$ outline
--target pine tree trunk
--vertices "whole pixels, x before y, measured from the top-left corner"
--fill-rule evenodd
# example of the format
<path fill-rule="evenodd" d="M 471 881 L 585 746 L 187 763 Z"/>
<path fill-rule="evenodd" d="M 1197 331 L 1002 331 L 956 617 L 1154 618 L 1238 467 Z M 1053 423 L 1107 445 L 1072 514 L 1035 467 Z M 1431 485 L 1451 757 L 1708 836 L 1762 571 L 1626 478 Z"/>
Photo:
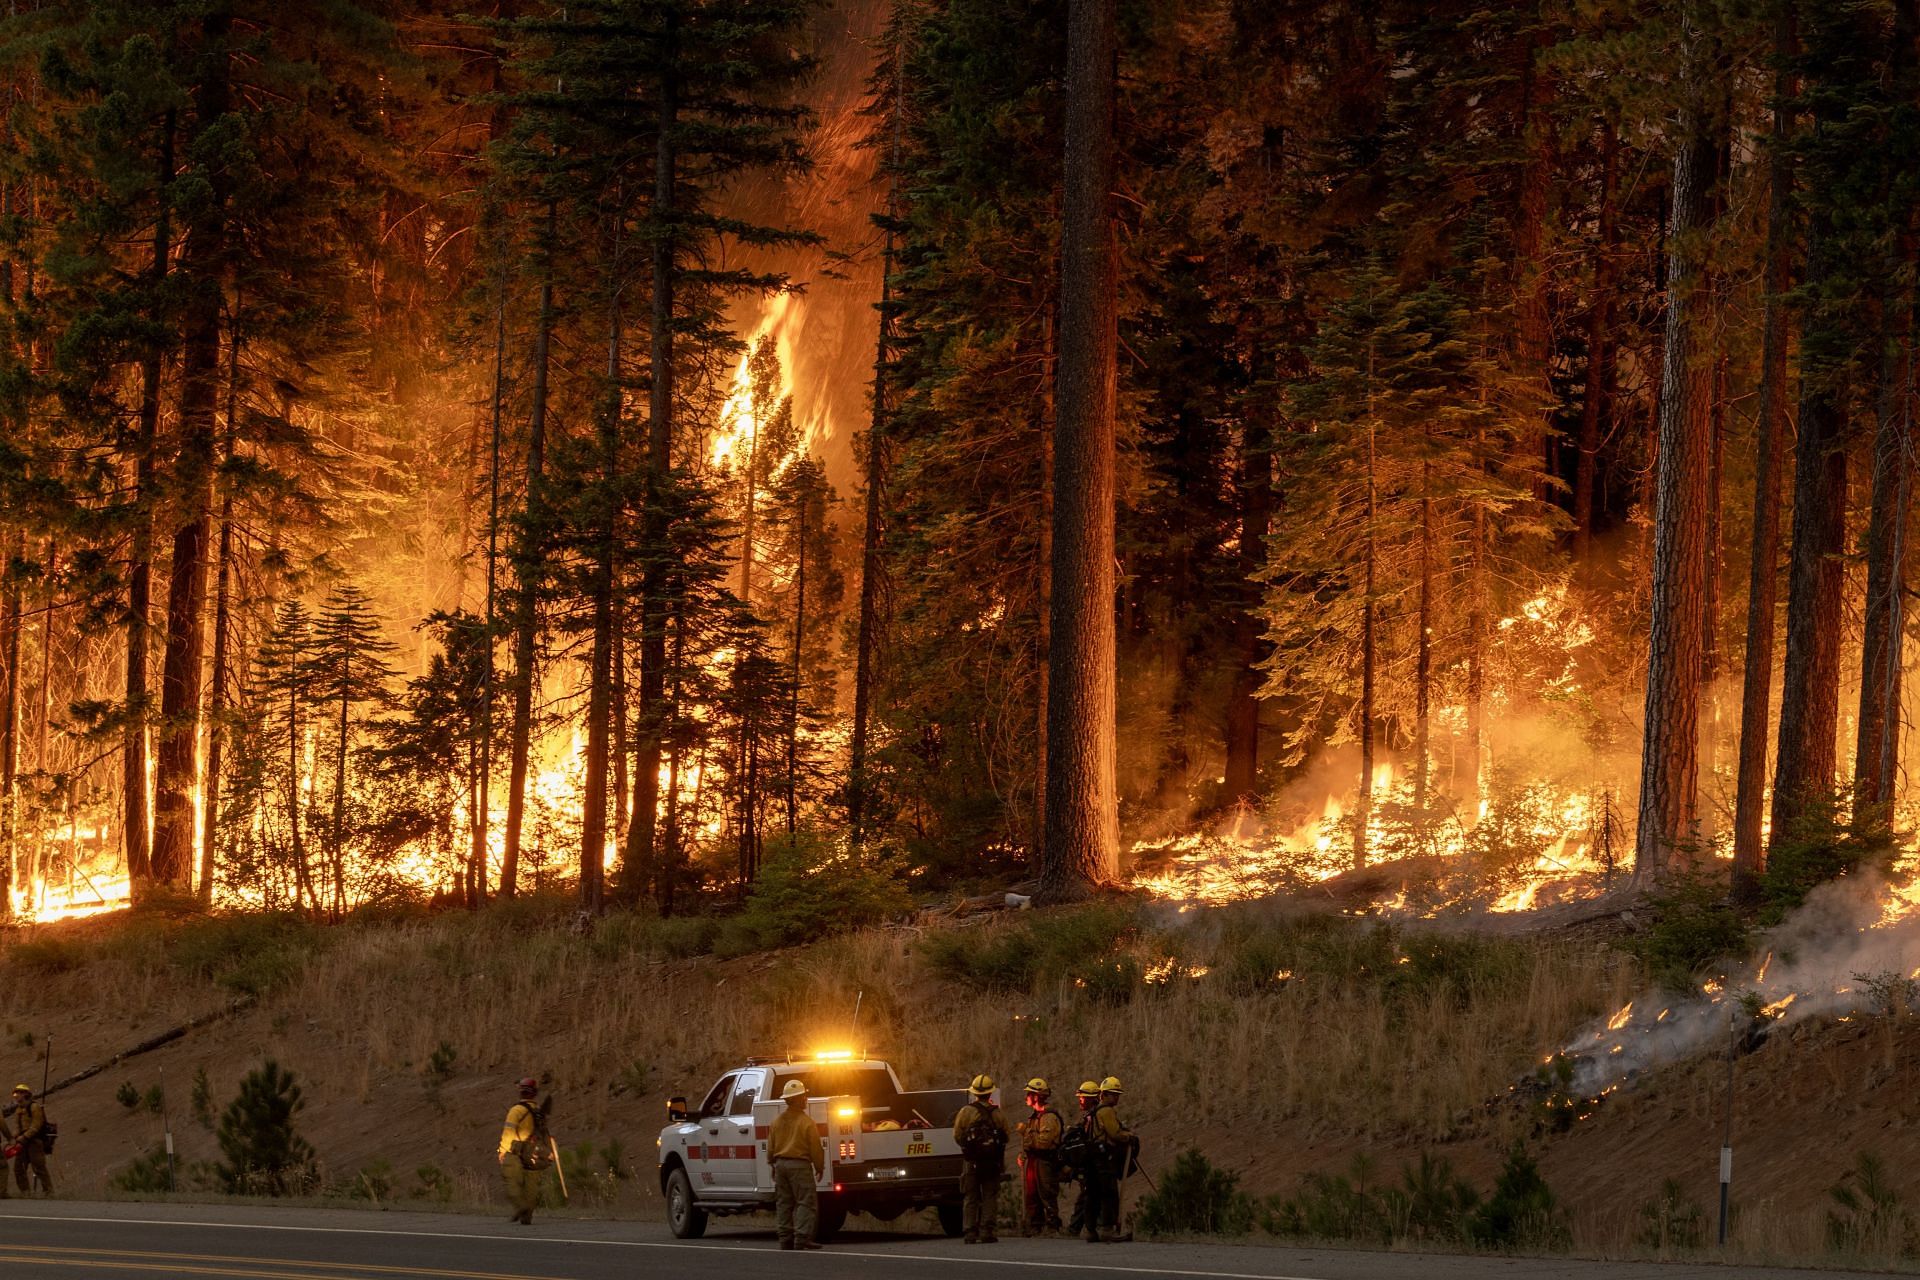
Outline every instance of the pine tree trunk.
<path fill-rule="evenodd" d="M 548 407 L 551 340 L 554 324 L 553 283 L 557 230 L 557 209 L 549 200 L 541 259 L 541 278 L 533 357 L 533 375 L 526 456 L 526 516 L 514 555 L 517 583 L 514 624 L 514 674 L 507 809 L 500 894 L 515 897 L 531 749 L 533 698 L 537 682 L 538 598 L 545 552 L 533 527 L 544 498 L 544 461 Z"/>
<path fill-rule="evenodd" d="M 197 789 L 205 655 L 206 609 L 213 475 L 218 430 L 222 294 L 227 274 L 227 176 L 217 165 L 206 175 L 211 191 L 184 239 L 182 269 L 190 290 L 184 314 L 178 424 L 180 443 L 174 462 L 173 490 L 182 496 L 181 517 L 173 535 L 165 646 L 162 664 L 161 734 L 156 769 L 153 877 L 156 882 L 190 889 L 196 864 L 196 818 L 194 794 Z M 197 131 L 202 136 L 221 125 L 231 100 L 226 47 L 232 27 L 232 15 L 217 5 L 201 22 L 208 73 L 194 94 Z"/>
<path fill-rule="evenodd" d="M 1469 520 L 1469 544 L 1466 570 L 1468 595 L 1465 694 L 1466 744 L 1467 764 L 1461 789 L 1471 824 L 1477 824 L 1485 805 L 1482 765 L 1486 750 L 1484 738 L 1484 711 L 1486 676 L 1486 650 L 1488 637 L 1486 567 L 1486 512 L 1483 503 L 1474 503 Z"/>
<path fill-rule="evenodd" d="M 4 664 L 4 686 L 0 686 L 0 921 L 11 916 L 11 895 L 17 831 L 17 782 L 19 759 L 22 605 L 21 585 L 12 575 L 12 564 L 0 564 L 0 572 L 9 576 L 0 608 L 0 664 Z M 24 559 L 26 535 L 22 531 L 7 550 L 6 561 Z"/>
<path fill-rule="evenodd" d="M 502 448 L 504 374 L 506 334 L 504 284 L 496 301 L 496 337 L 490 410 L 490 433 L 488 479 L 489 499 L 486 553 L 485 630 L 478 732 L 479 738 L 478 795 L 471 831 L 468 907 L 478 910 L 487 896 L 495 715 L 498 546 L 500 511 L 499 483 Z"/>
<path fill-rule="evenodd" d="M 1609 118 L 1601 127 L 1601 183 L 1598 213 L 1598 245 L 1594 271 L 1594 296 L 1588 319 L 1588 357 L 1573 490 L 1574 556 L 1576 570 L 1583 581 L 1591 583 L 1598 455 L 1611 408 L 1610 391 L 1613 362 L 1613 305 L 1617 286 L 1619 241 L 1617 200 L 1618 196 L 1619 144 L 1616 125 Z"/>
<path fill-rule="evenodd" d="M 152 838 L 149 802 L 149 687 L 152 549 L 161 385 L 161 349 L 150 343 L 140 364 L 141 392 L 136 431 L 135 511 L 130 539 L 125 684 L 127 720 L 123 752 L 124 848 L 128 873 L 136 895 L 152 880 Z M 170 109 L 163 117 L 158 180 L 158 203 L 148 287 L 157 294 L 169 273 L 171 192 L 176 112 Z"/>
<path fill-rule="evenodd" d="M 1779 723 L 1770 838 L 1775 843 L 1793 834 L 1807 808 L 1832 791 L 1836 766 L 1840 640 L 1845 578 L 1847 483 L 1847 416 L 1844 390 L 1834 387 L 1831 372 L 1803 369 L 1796 445 L 1782 703 Z M 1830 231 L 1817 203 L 1808 233 L 1807 288 L 1817 292 L 1827 281 Z M 1809 319 L 1801 342 L 1803 357 L 1810 345 L 1831 343 Z"/>
<path fill-rule="evenodd" d="M 604 491 L 597 507 L 596 543 L 591 583 L 593 625 L 590 663 L 586 753 L 582 795 L 582 842 L 579 867 L 579 894 L 582 908 L 596 916 L 603 911 L 607 828 L 609 753 L 611 726 L 614 639 L 613 618 L 618 501 L 619 441 L 622 395 L 619 383 L 621 324 L 616 301 L 610 315 L 605 392 L 600 413 L 599 440 Z"/>
<path fill-rule="evenodd" d="M 345 856 L 345 805 L 348 753 L 351 675 L 350 670 L 342 670 L 341 675 L 341 695 L 337 717 L 336 756 L 336 774 L 332 802 L 332 823 L 330 841 L 331 870 L 333 878 L 333 919 L 343 918 L 345 911 L 344 868 Z"/>
<path fill-rule="evenodd" d="M 1521 135 L 1526 155 L 1520 174 L 1512 252 L 1517 275 L 1516 373 L 1537 397 L 1537 404 L 1529 406 L 1531 422 L 1521 441 L 1525 451 L 1520 463 L 1531 475 L 1533 496 L 1542 502 L 1547 496 L 1547 477 L 1555 472 L 1555 435 L 1550 429 L 1554 391 L 1551 377 L 1550 261 L 1545 251 L 1555 164 L 1555 123 L 1552 117 L 1554 87 L 1540 61 L 1551 40 L 1551 32 L 1544 27 L 1530 39 L 1521 73 Z"/>
<path fill-rule="evenodd" d="M 291 847 L 295 871 L 295 897 L 297 910 L 309 907 L 317 912 L 319 903 L 313 888 L 311 873 L 302 838 L 302 810 L 300 792 L 300 729 L 299 712 L 300 698 L 299 669 L 305 660 L 296 642 L 290 649 L 288 683 L 288 815 Z"/>
<path fill-rule="evenodd" d="M 786 737 L 786 785 L 785 789 L 786 829 L 789 836 L 793 836 L 797 829 L 797 744 L 800 714 L 806 599 L 806 504 L 809 495 L 802 493 L 800 497 L 798 551 L 795 575 L 795 608 L 790 699 Z"/>
<path fill-rule="evenodd" d="M 218 853 L 221 796 L 228 703 L 226 674 L 229 662 L 233 557 L 234 505 L 232 481 L 229 477 L 222 484 L 217 547 L 208 745 L 203 799 L 204 817 L 198 896 L 203 906 L 211 906 Z M 240 348 L 238 319 L 239 303 L 236 297 L 234 307 L 236 319 L 230 331 L 226 413 L 222 450 L 223 466 L 230 466 L 235 456 L 237 426 L 238 371 Z"/>
<path fill-rule="evenodd" d="M 1890 282 L 1883 296 L 1882 358 L 1878 381 L 1870 514 L 1866 532 L 1867 578 L 1855 759 L 1854 818 L 1862 826 L 1884 817 L 1887 806 L 1892 805 L 1901 731 L 1900 704 L 1904 600 L 1908 590 L 1905 538 L 1910 512 L 1911 469 L 1910 404 L 1907 391 L 1911 356 L 1911 305 Z"/>
<path fill-rule="evenodd" d="M 1051 623 L 1046 761 L 1046 813 L 1039 895 L 1045 901 L 1070 900 L 1115 877 L 1118 841 L 1115 778 L 1114 479 L 1116 359 L 1116 251 L 1109 203 L 1113 182 L 1115 0 L 1070 0 L 1065 120 L 1065 163 L 1058 410 L 1055 429 Z"/>
<path fill-rule="evenodd" d="M 1758 393 L 1756 459 L 1732 874 L 1736 897 L 1752 898 L 1764 864 L 1763 827 L 1780 550 L 1780 500 L 1787 434 L 1789 307 L 1786 295 L 1791 287 L 1796 236 L 1792 226 L 1792 102 L 1797 86 L 1788 61 L 1795 51 L 1794 5 L 1777 5 L 1774 40 L 1776 69 L 1768 174 L 1769 193 L 1764 270 L 1765 299 L 1762 326 L 1762 366 Z"/>
<path fill-rule="evenodd" d="M 891 328 L 891 281 L 894 247 L 893 231 L 889 223 L 883 248 L 879 330 L 874 368 L 871 415 L 864 459 L 865 502 L 861 559 L 861 581 L 857 620 L 853 710 L 847 791 L 849 838 L 856 849 L 862 843 L 870 813 L 869 740 L 876 652 L 880 636 L 879 600 L 883 539 L 884 448 L 887 419 L 886 376 Z"/>
<path fill-rule="evenodd" d="M 1424 815 L 1428 808 L 1431 765 L 1431 720 L 1434 533 L 1431 488 L 1431 471 L 1432 432 L 1429 418 L 1423 430 L 1427 440 L 1427 454 L 1422 458 L 1416 630 L 1414 759 L 1414 807 L 1417 814 Z"/>
<path fill-rule="evenodd" d="M 1662 874 L 1693 838 L 1697 814 L 1699 712 L 1705 619 L 1713 367 L 1707 340 L 1712 313 L 1704 262 L 1718 152 L 1702 107 L 1704 52 L 1697 11 L 1688 13 L 1685 37 L 1688 100 L 1682 106 L 1680 144 L 1674 160 L 1667 319 L 1660 389 L 1649 660 L 1636 850 L 1636 878 L 1646 883 Z"/>
<path fill-rule="evenodd" d="M 1224 800 L 1237 806 L 1257 800 L 1259 758 L 1260 692 L 1264 679 L 1260 666 L 1267 652 L 1262 626 L 1250 603 L 1258 600 L 1262 589 L 1255 576 L 1264 567 L 1273 508 L 1271 441 L 1264 419 L 1249 413 L 1244 424 L 1238 475 L 1239 523 L 1238 573 L 1244 606 L 1235 611 L 1232 626 L 1232 670 L 1226 714 Z"/>
<path fill-rule="evenodd" d="M 642 518 L 642 543 L 649 557 L 641 581 L 642 622 L 633 810 L 622 858 L 621 892 L 629 898 L 651 892 L 667 912 L 680 874 L 679 853 L 670 867 L 655 859 L 664 724 L 669 710 L 664 706 L 667 617 L 665 543 L 669 531 L 663 505 L 672 463 L 674 372 L 675 241 L 677 141 L 679 122 L 678 85 L 672 69 L 677 55 L 677 18 L 668 14 L 663 67 L 652 217 L 656 225 L 651 250 L 650 390 L 645 509 Z"/>

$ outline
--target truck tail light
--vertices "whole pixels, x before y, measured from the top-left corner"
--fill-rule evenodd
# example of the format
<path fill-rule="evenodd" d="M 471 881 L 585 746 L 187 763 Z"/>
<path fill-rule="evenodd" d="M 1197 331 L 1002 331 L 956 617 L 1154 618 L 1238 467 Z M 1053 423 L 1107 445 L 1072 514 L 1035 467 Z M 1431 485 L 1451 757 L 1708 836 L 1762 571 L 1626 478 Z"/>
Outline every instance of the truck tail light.
<path fill-rule="evenodd" d="M 857 1158 L 858 1151 L 857 1142 L 848 1140 L 839 1142 L 838 1153 L 838 1159 L 845 1161 L 850 1161 Z"/>

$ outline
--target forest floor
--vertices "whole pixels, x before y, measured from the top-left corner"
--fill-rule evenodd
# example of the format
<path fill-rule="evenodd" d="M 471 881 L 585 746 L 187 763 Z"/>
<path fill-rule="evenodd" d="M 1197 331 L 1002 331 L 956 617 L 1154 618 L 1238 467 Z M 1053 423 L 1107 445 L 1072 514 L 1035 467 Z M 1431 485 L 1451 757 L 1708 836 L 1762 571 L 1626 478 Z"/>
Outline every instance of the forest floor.
<path fill-rule="evenodd" d="M 697 1095 L 744 1054 L 852 1043 L 894 1060 L 911 1088 L 953 1084 L 984 1068 L 1006 1083 L 1046 1074 L 1065 1095 L 1080 1078 L 1119 1074 L 1151 1174 L 1194 1146 L 1261 1198 L 1297 1195 L 1307 1174 L 1344 1174 L 1378 1186 L 1432 1153 L 1484 1190 L 1516 1141 L 1536 1155 L 1582 1253 L 1653 1257 L 1652 1236 L 1701 1209 L 1711 1238 L 1727 1081 L 1724 1055 L 1699 1056 L 1635 1077 L 1571 1125 L 1546 1122 L 1522 1083 L 1543 1059 L 1640 991 L 1638 965 L 1587 930 L 1481 933 L 1469 923 L 1392 927 L 1270 904 L 1192 911 L 1120 905 L 881 929 L 788 950 L 723 959 L 683 953 L 705 944 L 695 928 L 619 916 L 581 934 L 561 904 L 518 901 L 479 914 L 363 919 L 327 929 L 287 920 L 122 917 L 11 931 L 0 948 L 0 1070 L 39 1085 L 38 1047 L 53 1035 L 55 1082 L 210 1011 L 232 1012 L 54 1094 L 49 1106 L 62 1131 L 54 1167 L 64 1196 L 122 1196 L 130 1167 L 162 1146 L 161 1086 L 188 1183 L 219 1157 L 212 1124 L 247 1072 L 269 1058 L 294 1072 L 305 1094 L 299 1127 L 318 1152 L 329 1194 L 409 1207 L 490 1206 L 500 1199 L 491 1152 L 517 1076 L 538 1073 L 555 1096 L 555 1128 L 568 1156 L 576 1214 L 655 1218 L 660 1207 L 650 1146 L 670 1093 Z M 1826 1260 L 1831 1192 L 1867 1153 L 1885 1158 L 1885 1263 L 1906 1243 L 1906 1205 L 1920 1203 L 1920 1165 L 1904 1159 L 1920 1123 L 1920 1018 L 1801 1022 L 1735 1063 L 1735 1256 L 1757 1261 Z"/>

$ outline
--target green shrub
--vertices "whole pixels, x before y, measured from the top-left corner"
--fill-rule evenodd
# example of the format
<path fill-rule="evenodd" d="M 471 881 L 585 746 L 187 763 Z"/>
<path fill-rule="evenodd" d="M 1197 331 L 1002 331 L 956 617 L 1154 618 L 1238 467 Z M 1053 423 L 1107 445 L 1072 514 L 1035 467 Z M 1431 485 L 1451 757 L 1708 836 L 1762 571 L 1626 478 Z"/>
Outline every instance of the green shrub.
<path fill-rule="evenodd" d="M 416 1186 L 412 1194 L 414 1198 L 446 1202 L 452 1199 L 454 1188 L 453 1179 L 436 1165 L 428 1164 L 417 1167 L 415 1172 Z"/>
<path fill-rule="evenodd" d="M 148 1088 L 141 1101 L 146 1109 L 150 1114 L 159 1115 L 165 1111 L 165 1097 L 163 1089 L 157 1084 Z"/>
<path fill-rule="evenodd" d="M 1377 1191 L 1370 1187 L 1373 1163 L 1364 1153 L 1355 1157 L 1348 1174 L 1306 1174 L 1300 1193 L 1280 1205 L 1264 1224 L 1271 1234 L 1319 1240 L 1357 1241 L 1387 1245 L 1393 1240 L 1392 1221 Z"/>
<path fill-rule="evenodd" d="M 1480 1204 L 1479 1192 L 1455 1173 L 1448 1159 L 1424 1151 L 1418 1164 L 1403 1168 L 1403 1188 L 1391 1194 L 1390 1211 L 1398 1238 L 1424 1242 L 1454 1242 L 1466 1238 Z"/>
<path fill-rule="evenodd" d="M 166 963 L 184 975 L 209 980 L 237 994 L 258 997 L 281 988 L 299 976 L 311 956 L 328 942 L 327 932 L 302 917 L 288 913 L 224 915 L 193 921 L 172 931 L 166 941 Z"/>
<path fill-rule="evenodd" d="M 110 1185 L 117 1190 L 133 1194 L 165 1194 L 174 1190 L 170 1158 L 163 1146 L 155 1146 L 134 1160 L 123 1170 L 110 1178 Z"/>
<path fill-rule="evenodd" d="M 1497 1178 L 1492 1195 L 1475 1211 L 1470 1230 L 1471 1239 L 1482 1247 L 1506 1249 L 1565 1248 L 1571 1235 L 1560 1215 L 1555 1196 L 1541 1174 L 1536 1161 L 1517 1143 L 1510 1151 Z"/>
<path fill-rule="evenodd" d="M 907 913 L 912 905 L 902 878 L 888 860 L 836 850 L 824 837 L 805 832 L 795 837 L 768 841 L 765 858 L 742 911 L 722 923 L 715 951 L 732 957 L 812 941 L 879 923 Z"/>
<path fill-rule="evenodd" d="M 1255 1207 L 1252 1197 L 1238 1188 L 1238 1176 L 1213 1165 L 1197 1150 L 1189 1149 L 1180 1153 L 1160 1180 L 1158 1188 L 1140 1204 L 1136 1219 L 1137 1228 L 1148 1237 L 1187 1234 L 1235 1236 L 1244 1235 L 1253 1226 Z"/>
<path fill-rule="evenodd" d="M 310 1192 L 317 1177 L 315 1151 L 296 1133 L 295 1118 L 304 1105 L 303 1094 L 291 1075 L 270 1059 L 244 1079 L 238 1093 L 221 1118 L 216 1137 L 225 1158 L 215 1171 L 224 1189 L 233 1194 L 281 1196 Z"/>
<path fill-rule="evenodd" d="M 33 975 L 49 976 L 70 971 L 79 967 L 85 958 L 83 950 L 76 943 L 57 937 L 43 937 L 13 944 L 8 950 L 9 964 Z M 27 1040 L 31 1044 L 31 1033 Z"/>
<path fill-rule="evenodd" d="M 1842 816 L 1843 802 L 1838 795 L 1821 798 L 1808 806 L 1783 835 L 1771 842 L 1761 883 L 1761 923 L 1773 925 L 1803 903 L 1810 892 L 1818 886 L 1868 869 L 1886 873 L 1900 853 L 1899 842 L 1883 820 L 1849 821 Z"/>
<path fill-rule="evenodd" d="M 393 1199 L 393 1168 L 388 1160 L 381 1158 L 363 1167 L 344 1188 L 344 1193 L 348 1198 L 368 1200 L 377 1203 Z"/>
<path fill-rule="evenodd" d="M 1639 1236 L 1640 1243 L 1648 1249 L 1663 1252 L 1679 1249 L 1698 1249 L 1705 1241 L 1705 1215 L 1700 1205 L 1685 1195 L 1683 1187 L 1676 1178 L 1666 1178 L 1657 1196 L 1643 1203 L 1640 1212 L 1641 1226 Z"/>
<path fill-rule="evenodd" d="M 1832 1203 L 1827 1220 L 1827 1237 L 1832 1248 L 1850 1254 L 1906 1254 L 1913 1251 L 1913 1223 L 1877 1154 L 1870 1152 L 1861 1152 L 1856 1163 L 1829 1192 Z"/>
<path fill-rule="evenodd" d="M 130 1111 L 138 1109 L 141 1103 L 141 1093 L 137 1086 L 131 1081 L 124 1081 L 118 1087 L 115 1093 L 115 1099 L 124 1108 Z"/>
<path fill-rule="evenodd" d="M 1625 941 L 1625 948 L 1642 962 L 1654 979 L 1675 992 L 1696 990 L 1701 977 L 1727 959 L 1743 955 L 1751 949 L 1751 930 L 1748 920 L 1729 899 L 1723 882 L 1713 877 L 1672 874 L 1646 900 L 1653 922 Z"/>
<path fill-rule="evenodd" d="M 442 1040 L 430 1053 L 424 1072 L 429 1081 L 435 1083 L 443 1082 L 451 1078 L 458 1055 L 456 1050 L 449 1042 Z"/>
<path fill-rule="evenodd" d="M 204 1065 L 196 1068 L 191 1091 L 191 1109 L 194 1119 L 210 1131 L 214 1128 L 214 1114 L 211 1084 Z"/>
<path fill-rule="evenodd" d="M 1017 923 L 935 932 L 920 944 L 921 953 L 932 971 L 954 981 L 986 992 L 1027 993 L 1043 980 L 1073 981 L 1105 1000 L 1128 1000 L 1141 981 L 1138 962 L 1118 955 L 1141 931 L 1141 914 L 1134 904 L 1096 903 L 1081 907 L 1024 914 Z"/>

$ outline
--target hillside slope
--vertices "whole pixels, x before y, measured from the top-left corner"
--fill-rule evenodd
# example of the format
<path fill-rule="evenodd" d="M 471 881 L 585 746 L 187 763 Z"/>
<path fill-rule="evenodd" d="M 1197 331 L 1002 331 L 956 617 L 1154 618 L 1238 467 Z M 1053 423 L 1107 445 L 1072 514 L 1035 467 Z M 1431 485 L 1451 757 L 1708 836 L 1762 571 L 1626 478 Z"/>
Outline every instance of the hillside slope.
<path fill-rule="evenodd" d="M 1247 908 L 1173 917 L 1126 907 L 867 933 L 794 950 L 724 960 L 680 954 L 707 943 L 698 926 L 614 917 L 582 937 L 555 904 L 519 903 L 481 915 L 357 922 L 327 930 L 290 921 L 105 920 L 13 933 L 0 963 L 0 1071 L 39 1082 L 30 1037 L 54 1036 L 56 1081 L 197 1015 L 242 1001 L 238 1011 L 54 1095 L 51 1108 L 63 1129 L 55 1170 L 68 1194 L 98 1195 L 162 1138 L 160 1115 L 116 1099 L 125 1084 L 143 1096 L 163 1081 L 183 1162 L 218 1159 L 210 1127 L 193 1119 L 192 1082 L 203 1071 L 218 1111 L 246 1072 L 268 1057 L 295 1071 L 307 1097 L 301 1123 L 335 1192 L 484 1204 L 498 1198 L 490 1152 L 515 1076 L 538 1073 L 554 1093 L 561 1142 L 591 1145 L 574 1168 L 579 1206 L 619 1213 L 653 1212 L 652 1143 L 669 1093 L 697 1094 L 738 1055 L 846 1042 L 857 993 L 863 1009 L 855 1040 L 894 1059 L 912 1084 L 952 1083 L 984 1068 L 1009 1083 L 1042 1073 L 1067 1093 L 1079 1078 L 1116 1072 L 1129 1083 L 1126 1111 L 1145 1137 L 1150 1171 L 1190 1145 L 1237 1172 L 1256 1195 L 1292 1195 L 1307 1172 L 1345 1172 L 1363 1155 L 1377 1181 L 1432 1150 L 1484 1188 L 1516 1139 L 1531 1144 L 1583 1247 L 1611 1252 L 1633 1247 L 1646 1205 L 1670 1177 L 1712 1217 L 1726 1078 L 1724 1058 L 1685 1061 L 1634 1080 L 1561 1133 L 1509 1088 L 1585 1023 L 1634 994 L 1634 967 L 1599 942 L 1563 937 L 1500 938 Z M 1819 1248 L 1830 1187 L 1867 1151 L 1888 1157 L 1893 1187 L 1909 1201 L 1920 1194 L 1920 1171 L 1900 1160 L 1920 1114 L 1920 1023 L 1903 1018 L 1806 1023 L 1775 1036 L 1736 1064 L 1736 1185 L 1741 1239 L 1775 1257 Z"/>

